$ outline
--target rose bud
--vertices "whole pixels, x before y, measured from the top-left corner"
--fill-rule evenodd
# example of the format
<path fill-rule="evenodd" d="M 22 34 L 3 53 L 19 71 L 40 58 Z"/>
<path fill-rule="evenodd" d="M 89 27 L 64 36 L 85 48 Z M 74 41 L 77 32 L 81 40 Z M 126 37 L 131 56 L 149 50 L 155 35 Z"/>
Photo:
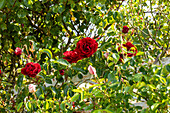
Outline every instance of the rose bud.
<path fill-rule="evenodd" d="M 61 73 L 59 74 L 64 75 L 64 69 L 58 71 Z"/>
<path fill-rule="evenodd" d="M 14 54 L 18 56 L 19 56 L 23 53 L 22 52 L 21 48 L 17 47 L 15 50 Z"/>
<path fill-rule="evenodd" d="M 129 29 L 127 26 L 123 26 L 122 32 L 124 33 L 128 33 Z"/>
<path fill-rule="evenodd" d="M 34 77 L 41 71 L 41 67 L 40 64 L 36 63 L 34 63 L 30 62 L 32 63 L 27 63 L 25 67 L 21 69 L 21 73 L 25 75 L 28 75 L 30 77 Z"/>
<path fill-rule="evenodd" d="M 90 74 L 97 76 L 96 71 L 96 69 L 90 65 L 89 64 L 88 70 Z"/>
<path fill-rule="evenodd" d="M 106 58 L 110 55 L 109 54 L 107 51 L 104 55 L 106 59 L 108 59 Z"/>
<path fill-rule="evenodd" d="M 36 85 L 30 84 L 29 85 L 29 92 L 32 93 L 36 92 L 36 87 L 35 89 Z"/>
<path fill-rule="evenodd" d="M 75 102 L 72 103 L 73 109 L 75 106 Z"/>
<path fill-rule="evenodd" d="M 24 27 L 24 24 L 21 24 L 22 27 Z"/>
<path fill-rule="evenodd" d="M 125 79 L 121 78 L 121 81 L 124 82 L 124 80 Z"/>

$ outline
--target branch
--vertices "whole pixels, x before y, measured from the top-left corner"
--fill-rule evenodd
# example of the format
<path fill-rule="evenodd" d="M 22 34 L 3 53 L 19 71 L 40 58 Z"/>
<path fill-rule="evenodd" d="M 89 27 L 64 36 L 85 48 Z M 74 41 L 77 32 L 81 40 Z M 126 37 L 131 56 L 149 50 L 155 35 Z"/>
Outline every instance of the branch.
<path fill-rule="evenodd" d="M 46 32 L 42 31 L 44 30 L 34 24 L 33 25 L 32 21 L 28 15 L 26 15 L 26 16 L 31 24 L 31 26 L 35 27 L 36 29 L 43 32 L 44 33 Z"/>
<path fill-rule="evenodd" d="M 148 99 L 145 97 L 133 91 L 133 93 L 143 98 L 147 101 Z"/>
<path fill-rule="evenodd" d="M 120 4 L 119 2 L 119 6 L 115 9 L 118 11 L 123 2 L 123 0 Z"/>
<path fill-rule="evenodd" d="M 168 13 L 163 13 L 157 12 L 153 11 L 155 12 L 147 11 L 142 12 L 145 13 L 152 13 L 159 14 L 168 15 Z"/>
<path fill-rule="evenodd" d="M 75 28 L 75 27 L 72 21 L 71 22 L 72 26 L 77 33 L 77 35 L 78 37 L 80 32 Z"/>
<path fill-rule="evenodd" d="M 169 39 L 168 43 L 169 42 L 166 48 L 167 49 L 163 49 L 162 47 L 162 51 L 157 57 L 153 64 L 156 64 L 159 60 L 161 58 L 164 56 L 169 47 L 170 41 L 170 37 Z"/>
<path fill-rule="evenodd" d="M 64 21 L 62 20 L 63 25 L 67 32 L 70 36 L 66 45 L 63 49 L 63 51 L 67 50 L 68 47 L 71 42 L 72 36 L 72 34 L 68 29 Z"/>
<path fill-rule="evenodd" d="M 148 25 L 147 27 L 147 31 L 148 29 L 149 36 L 159 48 L 163 48 L 156 42 L 155 38 L 154 40 L 149 30 Z"/>

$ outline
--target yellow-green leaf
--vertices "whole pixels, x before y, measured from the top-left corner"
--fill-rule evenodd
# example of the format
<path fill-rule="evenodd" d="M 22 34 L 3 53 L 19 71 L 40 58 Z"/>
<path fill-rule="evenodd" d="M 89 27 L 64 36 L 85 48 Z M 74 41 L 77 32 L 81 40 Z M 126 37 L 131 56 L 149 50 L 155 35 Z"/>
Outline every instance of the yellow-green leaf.
<path fill-rule="evenodd" d="M 40 50 L 40 56 L 42 53 L 46 53 L 51 60 L 52 58 L 52 52 L 48 49 L 42 49 L 44 50 Z"/>
<path fill-rule="evenodd" d="M 18 104 L 17 109 L 17 113 L 19 111 L 23 104 L 23 102 L 22 102 Z"/>

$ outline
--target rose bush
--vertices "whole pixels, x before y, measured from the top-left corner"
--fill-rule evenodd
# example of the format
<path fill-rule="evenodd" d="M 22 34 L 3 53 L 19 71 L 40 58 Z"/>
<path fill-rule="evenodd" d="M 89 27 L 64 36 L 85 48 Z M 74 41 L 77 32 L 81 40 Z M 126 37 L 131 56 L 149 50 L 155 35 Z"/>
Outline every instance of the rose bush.
<path fill-rule="evenodd" d="M 166 63 L 162 63 L 162 59 L 169 59 L 169 44 L 170 40 L 169 35 L 169 1 L 158 1 L 154 0 L 150 1 L 122 0 L 96 0 L 92 1 L 86 0 L 12 0 L 0 0 L 0 67 L 1 71 L 0 82 L 0 112 L 5 113 L 31 112 L 43 113 L 47 112 L 56 113 L 64 113 L 87 112 L 97 113 L 101 112 L 112 113 L 163 113 L 170 112 L 169 107 L 170 106 L 169 99 L 170 95 L 169 91 L 170 81 L 170 64 Z M 18 52 L 19 56 L 14 52 L 18 46 L 23 50 Z M 37 85 L 35 89 L 33 87 L 29 89 L 29 84 Z M 160 65 L 154 65 L 159 62 Z"/>
<path fill-rule="evenodd" d="M 41 66 L 37 63 L 29 62 L 31 63 L 27 63 L 25 67 L 21 69 L 21 73 L 25 75 L 28 75 L 30 77 L 35 77 L 41 70 Z"/>

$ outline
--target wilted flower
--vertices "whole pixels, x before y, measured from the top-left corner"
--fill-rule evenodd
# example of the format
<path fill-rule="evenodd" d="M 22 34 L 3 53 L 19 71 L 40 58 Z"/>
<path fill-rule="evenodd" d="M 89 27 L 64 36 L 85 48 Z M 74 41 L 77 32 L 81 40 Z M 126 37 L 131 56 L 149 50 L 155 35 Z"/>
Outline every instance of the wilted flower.
<path fill-rule="evenodd" d="M 29 85 L 29 92 L 32 93 L 36 92 L 36 88 L 35 90 L 36 85 L 30 84 Z"/>
<path fill-rule="evenodd" d="M 107 52 L 104 54 L 104 55 L 106 59 L 109 55 L 109 52 Z"/>

